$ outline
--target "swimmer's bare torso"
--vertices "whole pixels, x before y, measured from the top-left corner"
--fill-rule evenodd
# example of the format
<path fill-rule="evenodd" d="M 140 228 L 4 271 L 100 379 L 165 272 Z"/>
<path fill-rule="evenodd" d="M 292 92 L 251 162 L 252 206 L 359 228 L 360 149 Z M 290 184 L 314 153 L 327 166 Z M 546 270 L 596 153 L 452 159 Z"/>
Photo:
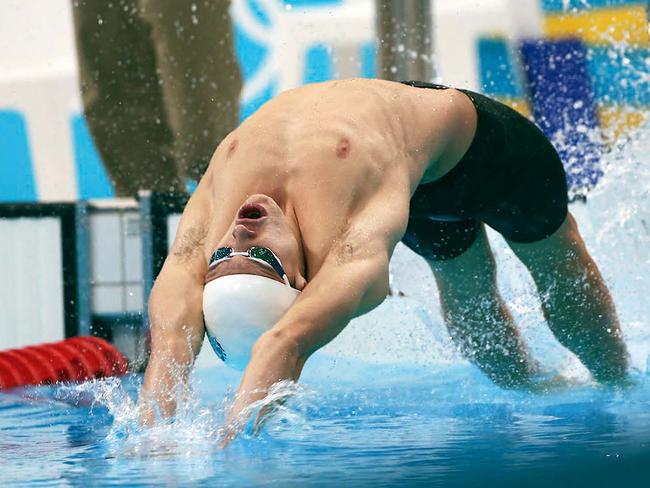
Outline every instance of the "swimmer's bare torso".
<path fill-rule="evenodd" d="M 456 90 L 435 91 L 418 89 L 392 82 L 377 80 L 348 80 L 316 84 L 284 92 L 263 106 L 220 144 L 197 191 L 197 197 L 209 202 L 200 208 L 209 224 L 204 249 L 206 263 L 213 248 L 232 222 L 232 216 L 247 197 L 254 194 L 264 194 L 273 198 L 284 209 L 296 212 L 304 247 L 308 282 L 317 272 L 334 243 L 339 242 L 354 220 L 368 219 L 370 226 L 390 215 L 394 223 L 387 241 L 394 246 L 400 239 L 407 225 L 410 196 L 419 183 L 436 180 L 453 167 L 469 147 L 476 127 L 475 109 L 467 97 Z M 345 235 L 346 241 L 341 251 L 354 253 L 357 246 L 363 246 L 366 235 Z"/>
<path fill-rule="evenodd" d="M 149 306 L 152 335 L 152 352 L 142 391 L 144 421 L 154 419 L 154 400 L 161 413 L 171 416 L 175 407 L 175 387 L 184 379 L 200 349 L 205 331 L 202 311 L 203 283 L 223 274 L 259 274 L 280 280 L 272 271 L 238 255 L 207 272 L 210 255 L 217 246 L 248 250 L 251 245 L 272 248 L 282 258 L 291 286 L 303 291 L 281 318 L 256 341 L 230 416 L 235 418 L 279 380 L 297 380 L 308 357 L 335 337 L 352 319 L 382 303 L 388 291 L 388 265 L 394 248 L 408 229 L 411 198 L 421 184 L 435 182 L 455 168 L 468 152 L 473 154 L 474 189 L 490 184 L 490 161 L 504 155 L 489 150 L 492 143 L 489 122 L 481 144 L 475 145 L 478 115 L 472 98 L 454 89 L 421 89 L 381 80 L 350 80 L 311 85 L 285 92 L 263 106 L 220 143 L 205 174 L 183 213 L 176 241 L 152 291 Z M 496 102 L 486 100 L 483 112 L 493 123 L 538 144 L 522 144 L 515 163 L 529 169 L 556 170 L 553 174 L 535 172 L 525 188 L 534 189 L 539 182 L 560 181 L 558 192 L 542 185 L 539 189 L 541 211 L 534 209 L 522 220 L 543 221 L 548 208 L 560 208 L 562 220 L 552 230 L 528 242 L 510 238 L 507 242 L 534 277 L 544 304 L 552 303 L 545 312 L 553 333 L 581 358 L 600 382 L 622 381 L 626 374 L 626 354 L 614 308 L 606 287 L 581 238 L 573 218 L 567 213 L 564 174 L 561 161 L 539 129 L 511 110 L 495 109 Z M 449 259 L 427 259 L 438 284 L 446 322 L 455 341 L 492 379 L 506 386 L 529 385 L 537 371 L 495 286 L 496 268 L 481 224 L 471 244 Z M 256 228 L 248 228 L 239 220 L 246 217 L 246 206 L 256 197 L 269 213 Z M 460 178 L 460 183 L 436 194 L 454 197 L 469 180 Z M 531 146 L 551 156 L 539 159 L 528 158 Z M 225 438 L 226 442 L 236 433 L 236 425 Z M 552 205 L 556 196 L 560 205 Z"/>
<path fill-rule="evenodd" d="M 392 82 L 373 80 L 352 80 L 311 85 L 283 93 L 266 104 L 221 142 L 182 217 L 176 240 L 153 289 L 149 303 L 152 337 L 152 352 L 142 392 L 144 422 L 151 422 L 155 415 L 154 401 L 162 414 L 171 415 L 175 408 L 175 388 L 187 373 L 201 347 L 205 329 L 202 312 L 203 282 L 214 278 L 213 273 L 249 273 L 275 277 L 267 268 L 243 269 L 257 264 L 245 258 L 234 258 L 208 272 L 209 257 L 216 247 L 246 248 L 252 244 L 271 247 L 282 259 L 293 286 L 304 291 L 281 320 L 256 342 L 233 412 L 239 411 L 273 382 L 286 378 L 297 379 L 307 358 L 339 333 L 353 317 L 366 313 L 384 300 L 388 291 L 388 264 L 393 251 L 406 230 L 409 218 L 409 200 L 419 183 L 437 180 L 456 165 L 470 145 L 476 129 L 477 114 L 469 98 L 457 90 L 423 90 Z M 256 231 L 236 223 L 242 205 L 258 197 L 274 215 L 266 221 L 256 238 Z"/>

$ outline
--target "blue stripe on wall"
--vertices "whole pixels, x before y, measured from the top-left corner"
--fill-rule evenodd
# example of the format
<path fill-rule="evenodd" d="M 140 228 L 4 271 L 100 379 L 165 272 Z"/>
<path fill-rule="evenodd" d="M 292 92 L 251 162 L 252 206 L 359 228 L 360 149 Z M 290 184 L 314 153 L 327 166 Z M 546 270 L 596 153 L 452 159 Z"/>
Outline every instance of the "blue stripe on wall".
<path fill-rule="evenodd" d="M 618 7 L 628 5 L 646 5 L 648 0 L 542 0 L 542 9 L 548 12 L 560 12 L 565 10 L 565 7 L 568 11 L 575 10 L 587 10 L 595 8 Z"/>
<path fill-rule="evenodd" d="M 646 62 L 650 57 L 650 49 L 628 49 L 623 53 L 617 52 L 612 49 L 593 47 L 590 50 L 589 64 L 593 79 L 595 95 L 598 101 L 609 104 L 626 104 L 634 106 L 650 106 L 650 68 Z"/>
<path fill-rule="evenodd" d="M 513 98 L 521 98 L 523 95 L 522 87 L 513 62 L 507 40 L 503 38 L 483 38 L 478 40 L 479 79 L 482 91 L 493 96 Z"/>
<path fill-rule="evenodd" d="M 33 201 L 37 199 L 35 184 L 26 126 L 24 118 L 19 112 L 10 110 L 2 110 L 0 116 L 0 201 Z"/>
<path fill-rule="evenodd" d="M 243 78 L 246 81 L 252 78 L 255 74 L 263 65 L 269 55 L 269 48 L 261 44 L 257 43 L 249 37 L 245 33 L 238 24 L 234 24 L 234 35 L 236 52 Z M 240 110 L 240 121 L 244 120 L 258 109 L 263 104 L 275 95 L 277 88 L 277 84 L 273 82 L 269 84 L 259 96 L 247 103 L 242 103 Z M 254 2 L 249 0 L 254 15 L 263 23 L 268 24 L 269 20 L 261 8 Z"/>
<path fill-rule="evenodd" d="M 305 69 L 303 79 L 305 84 L 326 81 L 332 79 L 333 73 L 333 65 L 329 47 L 323 44 L 317 44 L 310 47 L 307 51 L 305 61 Z"/>
<path fill-rule="evenodd" d="M 104 166 L 98 154 L 88 128 L 84 117 L 80 115 L 76 115 L 71 118 L 73 137 L 74 154 L 76 166 L 78 190 L 79 198 L 83 200 L 94 198 L 110 198 L 114 196 L 114 191 Z"/>
<path fill-rule="evenodd" d="M 234 27 L 235 48 L 244 79 L 250 79 L 263 63 L 269 54 L 269 49 L 265 46 L 256 42 L 249 37 L 247 37 L 245 32 L 236 23 Z"/>
<path fill-rule="evenodd" d="M 555 138 L 558 134 L 562 135 L 563 143 L 557 149 L 565 165 L 569 186 L 575 190 L 580 190 L 592 187 L 602 175 L 600 163 L 601 146 L 592 140 L 587 130 L 578 130 L 579 127 L 594 129 L 598 127 L 598 121 L 592 84 L 587 62 L 587 51 L 585 45 L 578 40 L 545 41 L 536 40 L 524 42 L 521 47 L 525 73 L 527 78 L 534 118 L 547 137 Z"/>
<path fill-rule="evenodd" d="M 283 3 L 292 7 L 303 7 L 326 6 L 331 6 L 343 4 L 343 0 L 283 0 Z"/>
<path fill-rule="evenodd" d="M 361 46 L 361 51 L 360 56 L 361 60 L 361 71 L 360 76 L 364 78 L 374 78 L 376 75 L 376 59 L 377 55 L 376 50 L 376 45 L 374 41 L 369 42 L 365 43 Z"/>
<path fill-rule="evenodd" d="M 255 98 L 244 104 L 240 108 L 240 120 L 243 121 L 255 112 L 259 108 L 265 103 L 273 97 L 277 91 L 277 79 L 271 83 Z"/>
<path fill-rule="evenodd" d="M 251 11 L 256 18 L 265 26 L 271 26 L 271 21 L 265 9 L 261 6 L 257 0 L 246 0 Z"/>

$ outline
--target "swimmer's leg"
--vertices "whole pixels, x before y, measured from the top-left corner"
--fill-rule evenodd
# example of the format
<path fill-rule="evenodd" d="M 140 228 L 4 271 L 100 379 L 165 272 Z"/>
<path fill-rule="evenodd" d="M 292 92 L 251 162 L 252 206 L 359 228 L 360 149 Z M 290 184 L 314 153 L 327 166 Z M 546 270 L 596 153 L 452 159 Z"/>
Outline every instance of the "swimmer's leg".
<path fill-rule="evenodd" d="M 441 306 L 450 335 L 466 357 L 475 364 L 496 383 L 505 387 L 519 387 L 528 385 L 531 376 L 537 372 L 536 364 L 530 357 L 508 310 L 497 289 L 495 261 L 486 238 L 484 226 L 481 225 L 478 237 L 467 250 L 455 258 L 444 260 L 427 260 L 437 282 L 440 293 Z"/>
<path fill-rule="evenodd" d="M 152 26 L 151 36 L 155 50 L 165 108 L 169 117 L 170 126 L 174 132 L 174 156 L 181 176 L 197 181 L 202 177 L 217 146 L 228 133 L 235 129 L 239 121 L 239 97 L 242 85 L 242 77 L 235 53 L 232 23 L 229 13 L 230 1 L 193 2 L 192 8 L 182 6 L 178 0 L 139 0 L 145 9 L 144 16 Z"/>
<path fill-rule="evenodd" d="M 114 5 L 104 1 L 79 0 L 72 3 L 79 68 L 80 84 L 85 116 L 95 144 L 115 189 L 116 196 L 134 197 L 141 188 L 163 193 L 172 192 L 184 193 L 184 185 L 178 177 L 173 153 L 174 135 L 167 122 L 167 115 L 156 70 L 156 54 L 151 42 L 151 27 L 139 16 L 138 0 L 126 0 Z M 98 27 L 98 19 L 104 22 Z"/>
<path fill-rule="evenodd" d="M 580 235 L 574 219 L 569 213 L 567 218 L 556 232 L 544 240 L 525 244 L 508 241 L 510 247 L 531 273 L 541 298 L 543 312 L 550 327 L 557 339 L 566 347 L 576 354 L 599 382 L 609 383 L 625 380 L 627 367 L 627 354 L 612 299 L 597 266 L 590 256 Z"/>

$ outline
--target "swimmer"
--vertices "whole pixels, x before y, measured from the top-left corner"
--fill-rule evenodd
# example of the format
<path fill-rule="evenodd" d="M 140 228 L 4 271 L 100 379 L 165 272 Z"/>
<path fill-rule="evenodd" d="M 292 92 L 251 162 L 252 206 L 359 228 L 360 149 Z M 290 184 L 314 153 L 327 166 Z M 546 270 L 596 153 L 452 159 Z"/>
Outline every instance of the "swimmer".
<path fill-rule="evenodd" d="M 625 381 L 628 356 L 610 294 L 567 208 L 567 188 L 563 166 L 554 148 L 535 125 L 510 108 L 474 92 L 425 83 L 372 80 L 347 80 L 313 84 L 284 92 L 264 105 L 223 140 L 183 213 L 175 241 L 153 288 L 149 304 L 152 348 L 141 397 L 144 423 L 153 421 L 156 405 L 163 417 L 175 414 L 177 386 L 185 381 L 206 334 L 219 357 L 246 370 L 229 417 L 235 419 L 279 380 L 297 380 L 308 357 L 338 335 L 350 320 L 377 307 L 389 292 L 389 259 L 400 241 L 425 258 L 437 281 L 443 313 L 451 337 L 465 356 L 497 384 L 507 388 L 532 388 L 538 371 L 496 286 L 495 261 L 486 238 L 486 224 L 500 233 L 533 276 L 548 325 L 559 342 L 576 354 L 598 382 L 609 384 Z"/>

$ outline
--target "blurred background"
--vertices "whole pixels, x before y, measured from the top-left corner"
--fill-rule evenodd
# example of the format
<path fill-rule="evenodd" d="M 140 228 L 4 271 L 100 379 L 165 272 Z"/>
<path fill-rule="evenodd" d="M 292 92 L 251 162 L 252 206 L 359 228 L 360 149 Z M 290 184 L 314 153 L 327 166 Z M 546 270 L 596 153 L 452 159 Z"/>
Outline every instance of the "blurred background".
<path fill-rule="evenodd" d="M 181 209 L 221 137 L 277 93 L 304 84 L 349 77 L 414 77 L 479 91 L 505 102 L 537 122 L 558 147 L 566 165 L 574 199 L 583 200 L 601 177 L 600 154 L 625 142 L 631 132 L 643 124 L 650 108 L 650 68 L 647 1 L 633 0 L 447 0 L 388 2 L 369 0 L 239 0 L 216 2 L 113 1 L 3 0 L 0 21 L 0 252 L 7 257 L 0 273 L 0 349 L 56 340 L 79 334 L 94 334 L 113 340 L 135 364 L 143 362 L 146 297 L 173 236 Z"/>

